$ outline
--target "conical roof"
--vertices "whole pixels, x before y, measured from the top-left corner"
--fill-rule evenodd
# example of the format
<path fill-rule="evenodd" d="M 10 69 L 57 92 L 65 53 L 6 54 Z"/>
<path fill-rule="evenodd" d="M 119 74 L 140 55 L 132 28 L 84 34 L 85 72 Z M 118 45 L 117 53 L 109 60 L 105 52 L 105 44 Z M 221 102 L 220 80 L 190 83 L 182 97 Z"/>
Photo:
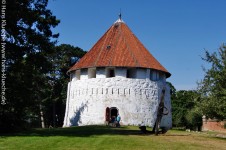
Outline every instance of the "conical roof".
<path fill-rule="evenodd" d="M 90 51 L 85 54 L 72 68 L 70 68 L 69 72 L 75 70 L 84 68 L 97 67 L 127 67 L 148 68 L 158 70 L 164 72 L 168 78 L 171 75 L 150 53 L 133 33 L 125 23 L 120 19 L 118 19 L 106 32 L 90 50 Z"/>

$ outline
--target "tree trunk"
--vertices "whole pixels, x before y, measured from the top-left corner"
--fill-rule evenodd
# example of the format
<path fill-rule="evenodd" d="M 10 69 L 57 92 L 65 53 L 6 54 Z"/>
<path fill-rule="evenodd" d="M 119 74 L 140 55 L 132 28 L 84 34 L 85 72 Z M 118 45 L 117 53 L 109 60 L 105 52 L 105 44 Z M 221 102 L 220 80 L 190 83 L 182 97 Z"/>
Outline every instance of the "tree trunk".
<path fill-rule="evenodd" d="M 55 129 L 56 125 L 56 108 L 54 100 L 53 101 L 53 126 Z"/>
<path fill-rule="evenodd" d="M 40 112 L 41 126 L 43 128 L 45 128 L 44 118 L 43 114 L 42 105 L 40 103 Z"/>

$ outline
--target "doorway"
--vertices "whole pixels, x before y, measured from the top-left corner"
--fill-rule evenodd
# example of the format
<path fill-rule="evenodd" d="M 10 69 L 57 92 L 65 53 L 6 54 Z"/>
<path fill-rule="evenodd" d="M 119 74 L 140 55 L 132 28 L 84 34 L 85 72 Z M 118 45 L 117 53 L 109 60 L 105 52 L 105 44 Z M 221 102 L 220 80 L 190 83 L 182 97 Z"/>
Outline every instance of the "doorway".
<path fill-rule="evenodd" d="M 116 118 L 118 113 L 119 113 L 119 111 L 117 107 L 109 107 L 111 108 L 107 107 L 106 110 L 105 114 L 105 118 L 106 120 L 104 121 L 110 121 L 113 119 L 111 118 Z"/>
<path fill-rule="evenodd" d="M 117 107 L 111 107 L 110 110 L 110 115 L 111 119 L 113 116 L 116 117 L 117 117 L 118 111 Z"/>

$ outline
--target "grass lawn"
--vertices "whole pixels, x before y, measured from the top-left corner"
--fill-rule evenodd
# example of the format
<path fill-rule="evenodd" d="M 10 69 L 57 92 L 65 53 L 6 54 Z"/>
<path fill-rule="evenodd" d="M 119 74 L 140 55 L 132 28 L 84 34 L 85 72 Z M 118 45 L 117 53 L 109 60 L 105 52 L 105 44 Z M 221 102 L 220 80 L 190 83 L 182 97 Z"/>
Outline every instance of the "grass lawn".
<path fill-rule="evenodd" d="M 166 134 L 157 136 L 150 134 L 141 134 L 140 130 L 136 127 L 132 126 L 126 126 L 119 128 L 115 128 L 104 126 L 82 126 L 80 127 L 63 128 L 45 129 L 34 129 L 17 133 L 6 134 L 0 136 L 0 150 L 24 150 L 29 149 L 47 150 L 51 149 L 64 150 L 90 150 L 94 149 L 105 150 L 141 150 L 146 149 L 150 150 L 154 149 L 163 150 L 175 150 L 173 149 L 182 150 L 186 149 L 193 150 L 206 150 L 206 149 L 210 150 L 214 149 L 221 150 L 226 150 L 226 138 L 216 137 L 214 133 L 203 133 L 189 132 L 174 130 L 169 130 Z"/>

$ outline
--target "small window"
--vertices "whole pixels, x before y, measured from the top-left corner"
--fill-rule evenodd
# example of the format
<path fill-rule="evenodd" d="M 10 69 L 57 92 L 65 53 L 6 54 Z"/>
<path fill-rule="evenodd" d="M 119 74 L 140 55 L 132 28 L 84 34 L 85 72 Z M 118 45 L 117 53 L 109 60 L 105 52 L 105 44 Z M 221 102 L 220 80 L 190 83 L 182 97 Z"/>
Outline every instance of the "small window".
<path fill-rule="evenodd" d="M 112 49 L 111 48 L 110 44 L 109 46 L 108 44 L 106 48 L 108 49 L 106 50 L 108 50 Z"/>
<path fill-rule="evenodd" d="M 131 69 L 127 69 L 126 76 L 128 78 L 136 78 L 136 69 L 132 69 L 131 67 Z"/>
<path fill-rule="evenodd" d="M 81 73 L 80 78 L 81 80 L 88 79 L 88 69 L 87 68 L 81 69 L 80 75 Z"/>
<path fill-rule="evenodd" d="M 107 78 L 114 77 L 115 77 L 115 69 L 113 68 L 107 68 L 107 75 L 106 73 Z"/>
<path fill-rule="evenodd" d="M 109 77 L 115 77 L 115 73 L 114 69 L 110 69 L 109 72 Z"/>

